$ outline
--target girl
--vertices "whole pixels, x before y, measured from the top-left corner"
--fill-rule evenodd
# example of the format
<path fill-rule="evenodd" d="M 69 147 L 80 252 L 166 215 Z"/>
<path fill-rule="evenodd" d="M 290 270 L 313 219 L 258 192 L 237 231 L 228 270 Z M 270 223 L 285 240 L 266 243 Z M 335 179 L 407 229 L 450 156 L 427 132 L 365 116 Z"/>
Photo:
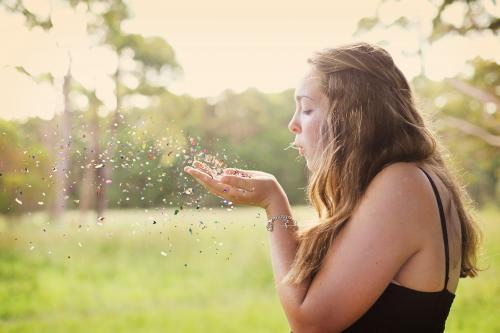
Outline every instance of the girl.
<path fill-rule="evenodd" d="M 292 330 L 297 333 L 340 332 L 443 332 L 448 315 L 460 277 L 477 276 L 476 256 L 479 240 L 478 228 L 467 211 L 468 197 L 447 169 L 436 140 L 426 126 L 415 106 L 409 84 L 388 53 L 382 48 L 364 43 L 357 43 L 315 53 L 308 61 L 310 69 L 296 89 L 296 110 L 289 124 L 290 131 L 295 134 L 294 145 L 305 158 L 310 172 L 308 196 L 318 215 L 319 223 L 302 231 L 297 230 L 285 192 L 273 175 L 258 171 L 225 169 L 222 178 L 214 178 L 202 163 L 184 169 L 211 192 L 236 204 L 246 204 L 264 208 L 267 213 L 271 258 L 278 295 Z"/>

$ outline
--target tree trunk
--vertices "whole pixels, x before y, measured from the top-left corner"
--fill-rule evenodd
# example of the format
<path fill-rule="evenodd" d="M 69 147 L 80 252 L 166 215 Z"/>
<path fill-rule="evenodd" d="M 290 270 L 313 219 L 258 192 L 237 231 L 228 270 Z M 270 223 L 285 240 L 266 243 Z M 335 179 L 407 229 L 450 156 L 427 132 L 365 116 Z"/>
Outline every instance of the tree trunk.
<path fill-rule="evenodd" d="M 61 124 L 59 127 L 61 138 L 56 146 L 56 157 L 57 161 L 55 173 L 56 177 L 54 192 L 54 202 L 52 212 L 52 218 L 56 221 L 60 220 L 65 210 L 66 205 L 65 205 L 68 194 L 67 189 L 67 180 L 69 177 L 69 165 L 71 138 L 71 116 L 69 103 L 69 96 L 71 81 L 72 79 L 69 66 L 68 71 L 64 78 L 63 86 L 64 110 L 61 119 Z"/>
<path fill-rule="evenodd" d="M 110 128 L 109 132 L 110 136 L 106 144 L 106 148 L 101 155 L 100 162 L 103 166 L 96 169 L 97 183 L 97 198 L 96 207 L 98 216 L 103 216 L 104 213 L 108 205 L 107 190 L 107 186 L 110 186 L 112 179 L 112 165 L 116 149 L 117 139 L 117 129 L 121 122 L 121 115 L 120 111 L 121 105 L 120 80 L 120 64 L 119 60 L 121 55 L 118 52 L 118 64 L 115 76 L 115 82 L 116 90 L 115 94 L 116 100 L 116 107 L 111 118 Z"/>
<path fill-rule="evenodd" d="M 100 134 L 99 121 L 97 111 L 98 104 L 95 96 L 92 96 L 93 102 L 90 106 L 91 117 L 89 121 L 89 144 L 86 151 L 86 157 L 80 190 L 80 218 L 81 222 L 85 221 L 88 209 L 94 205 L 95 199 L 93 191 L 96 187 L 96 169 L 95 169 L 97 158 L 97 154 L 99 150 L 99 138 Z"/>

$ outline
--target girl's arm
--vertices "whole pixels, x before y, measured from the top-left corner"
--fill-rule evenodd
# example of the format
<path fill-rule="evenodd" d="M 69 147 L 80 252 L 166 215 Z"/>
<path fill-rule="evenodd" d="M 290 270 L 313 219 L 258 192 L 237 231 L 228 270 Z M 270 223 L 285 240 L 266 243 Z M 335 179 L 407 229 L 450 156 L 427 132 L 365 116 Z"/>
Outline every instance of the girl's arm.
<path fill-rule="evenodd" d="M 292 328 L 297 332 L 302 332 L 301 327 L 307 324 L 307 318 L 301 318 L 300 307 L 306 295 L 312 279 L 308 279 L 299 284 L 294 285 L 281 283 L 281 281 L 288 272 L 296 255 L 298 245 L 296 228 L 286 228 L 279 220 L 274 222 L 273 232 L 269 232 L 269 243 L 275 283 L 279 298 L 284 309 L 289 322 Z M 269 219 L 275 216 L 282 215 L 286 215 L 291 216 L 291 209 L 287 197 L 283 192 L 274 199 L 266 209 L 267 217 Z"/>

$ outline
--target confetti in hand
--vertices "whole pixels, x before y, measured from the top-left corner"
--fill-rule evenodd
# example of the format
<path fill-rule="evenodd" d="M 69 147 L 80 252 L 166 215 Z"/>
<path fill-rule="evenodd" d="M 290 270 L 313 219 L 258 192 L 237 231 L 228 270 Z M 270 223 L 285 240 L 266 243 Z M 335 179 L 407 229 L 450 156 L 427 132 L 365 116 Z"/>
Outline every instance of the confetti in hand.
<path fill-rule="evenodd" d="M 205 163 L 198 161 L 194 161 L 193 166 L 197 169 L 205 173 L 214 179 L 220 179 L 220 176 L 222 172 L 220 172 L 216 169 L 211 167 Z"/>

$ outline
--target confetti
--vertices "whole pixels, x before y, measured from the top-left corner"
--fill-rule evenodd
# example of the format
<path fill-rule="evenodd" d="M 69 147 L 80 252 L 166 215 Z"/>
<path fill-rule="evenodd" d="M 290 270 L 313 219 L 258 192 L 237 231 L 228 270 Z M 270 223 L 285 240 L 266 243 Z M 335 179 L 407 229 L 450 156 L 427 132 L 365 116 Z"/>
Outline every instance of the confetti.
<path fill-rule="evenodd" d="M 163 256 L 167 256 L 167 253 L 163 251 L 162 251 L 159 253 Z"/>
<path fill-rule="evenodd" d="M 22 205 L 23 204 L 22 201 L 17 198 L 15 198 L 16 203 L 19 203 L 17 204 Z"/>

